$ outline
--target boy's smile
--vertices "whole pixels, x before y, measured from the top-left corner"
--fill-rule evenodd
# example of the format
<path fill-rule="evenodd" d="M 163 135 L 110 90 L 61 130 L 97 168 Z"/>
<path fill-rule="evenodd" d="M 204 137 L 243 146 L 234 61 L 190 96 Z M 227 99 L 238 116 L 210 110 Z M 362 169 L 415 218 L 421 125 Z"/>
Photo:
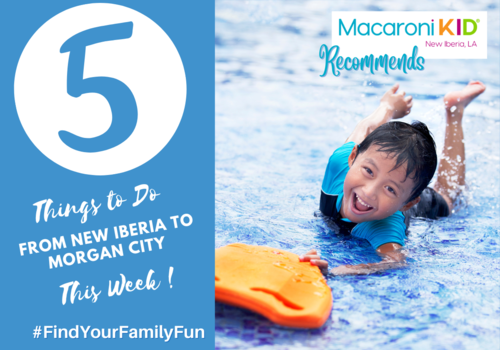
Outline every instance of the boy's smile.
<path fill-rule="evenodd" d="M 397 158 L 391 158 L 385 153 L 377 151 L 377 145 L 373 145 L 356 157 L 357 151 L 357 146 L 353 148 L 349 160 L 350 169 L 346 176 L 344 184 L 344 195 L 341 208 L 341 215 L 353 222 L 357 223 L 384 219 L 399 210 L 407 210 L 419 201 L 418 198 L 406 204 L 412 193 L 415 183 L 410 177 L 406 178 L 406 168 L 405 164 L 394 170 Z"/>
<path fill-rule="evenodd" d="M 354 192 L 352 209 L 357 215 L 361 215 L 366 214 L 372 210 L 374 209 L 374 207 L 370 205 L 361 199 L 361 198 L 358 194 Z"/>

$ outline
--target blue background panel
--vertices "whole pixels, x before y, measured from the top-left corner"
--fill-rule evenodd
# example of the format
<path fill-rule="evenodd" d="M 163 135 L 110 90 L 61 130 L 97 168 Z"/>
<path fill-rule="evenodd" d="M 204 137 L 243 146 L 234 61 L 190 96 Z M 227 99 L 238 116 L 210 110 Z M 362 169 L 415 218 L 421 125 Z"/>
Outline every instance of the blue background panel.
<path fill-rule="evenodd" d="M 209 349 L 214 347 L 214 80 L 214 6 L 212 2 L 148 1 L 119 1 L 113 3 L 129 7 L 149 17 L 165 31 L 177 48 L 184 66 L 187 82 L 187 99 L 184 114 L 176 133 L 164 149 L 150 161 L 135 169 L 121 174 L 108 176 L 89 176 L 70 171 L 49 160 L 33 144 L 24 131 L 17 114 L 14 99 L 14 81 L 17 63 L 25 46 L 33 34 L 48 20 L 66 9 L 91 2 L 75 1 L 19 1 L 3 4 L 0 16 L 2 51 L 0 58 L 0 99 L 2 110 L 1 144 L 3 197 L 1 202 L 2 252 L 0 257 L 3 275 L 0 337 L 3 349 L 61 349 L 70 347 L 74 349 L 136 348 L 145 346 L 149 349 Z M 160 339 L 81 339 L 68 339 L 34 339 L 33 330 L 40 325 L 55 325 L 59 328 L 73 328 L 77 325 L 108 329 L 126 325 L 132 328 L 146 328 L 183 326 L 187 328 L 204 328 L 205 339 L 174 339 L 167 343 Z M 80 247 L 72 247 L 59 251 L 20 256 L 19 243 L 63 236 L 69 244 L 71 234 L 105 228 L 110 229 L 108 241 Z M 85 224 L 80 224 L 80 214 L 36 224 L 34 203 L 51 197 L 56 209 L 60 203 L 78 204 L 93 199 L 103 204 L 96 216 L 90 216 Z M 73 252 L 123 243 L 124 256 L 49 270 L 48 257 L 54 253 Z M 112 297 L 107 296 L 108 283 L 119 279 L 123 273 L 128 280 L 145 279 L 150 269 L 155 271 L 153 279 L 162 283 L 159 289 L 128 292 Z M 112 230 L 113 226 L 154 220 L 161 218 L 168 230 L 152 234 L 115 240 Z M 86 300 L 61 305 L 62 283 L 79 280 L 81 291 L 92 284 L 102 291 L 96 303 Z M 132 240 L 164 236 L 163 249 L 132 255 L 127 248 Z M 147 199 L 137 207 L 131 207 L 136 195 L 133 187 L 146 183 L 160 195 L 153 203 Z M 121 208 L 111 211 L 104 207 L 110 189 L 127 199 Z M 175 229 L 170 216 L 186 214 L 193 216 L 193 225 Z M 170 289 L 168 269 L 174 267 Z"/>

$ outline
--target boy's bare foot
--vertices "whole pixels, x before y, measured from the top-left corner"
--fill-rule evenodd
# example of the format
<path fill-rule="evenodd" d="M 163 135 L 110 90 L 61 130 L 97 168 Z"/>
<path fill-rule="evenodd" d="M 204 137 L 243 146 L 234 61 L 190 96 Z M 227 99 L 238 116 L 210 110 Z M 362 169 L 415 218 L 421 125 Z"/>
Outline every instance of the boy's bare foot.
<path fill-rule="evenodd" d="M 478 81 L 473 81 L 468 84 L 465 88 L 459 91 L 454 91 L 449 93 L 445 95 L 444 100 L 446 110 L 448 114 L 452 113 L 452 116 L 457 116 L 461 117 L 465 108 L 472 100 L 485 91 L 486 87 L 484 84 Z"/>

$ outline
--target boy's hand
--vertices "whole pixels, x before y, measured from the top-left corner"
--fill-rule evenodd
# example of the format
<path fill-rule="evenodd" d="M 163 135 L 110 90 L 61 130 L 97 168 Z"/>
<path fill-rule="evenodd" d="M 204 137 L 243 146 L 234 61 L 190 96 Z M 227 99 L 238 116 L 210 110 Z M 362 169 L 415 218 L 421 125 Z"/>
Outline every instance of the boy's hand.
<path fill-rule="evenodd" d="M 392 87 L 382 96 L 381 101 L 381 105 L 383 105 L 393 112 L 392 119 L 398 119 L 403 117 L 410 113 L 413 104 L 412 101 L 412 97 L 410 96 L 405 97 L 405 92 L 402 90 L 396 93 L 399 87 L 397 83 Z"/>
<path fill-rule="evenodd" d="M 328 262 L 324 260 L 323 259 L 322 261 L 320 256 L 314 248 L 313 250 L 311 250 L 305 254 L 300 256 L 299 258 L 301 262 L 310 262 L 310 264 L 319 267 L 321 271 L 324 275 L 328 273 Z"/>

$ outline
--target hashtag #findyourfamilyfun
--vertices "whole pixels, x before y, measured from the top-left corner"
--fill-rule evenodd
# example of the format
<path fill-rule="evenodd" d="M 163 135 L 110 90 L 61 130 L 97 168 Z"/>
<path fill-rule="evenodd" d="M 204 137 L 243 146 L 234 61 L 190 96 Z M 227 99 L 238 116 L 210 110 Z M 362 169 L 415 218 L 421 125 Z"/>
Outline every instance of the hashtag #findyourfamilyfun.
<path fill-rule="evenodd" d="M 117 328 L 93 328 L 76 325 L 74 328 L 59 328 L 56 326 L 44 326 L 43 331 L 43 338 L 60 339 L 79 339 L 83 338 L 106 339 L 124 338 L 139 339 L 164 339 L 165 343 L 173 339 L 181 338 L 192 339 L 203 339 L 205 334 L 204 328 L 187 328 L 183 326 L 175 326 L 172 328 L 165 328 L 161 325 L 155 325 L 154 328 L 132 328 L 128 326 L 120 326 Z M 34 331 L 34 338 L 37 339 L 42 334 L 41 326 L 37 326 Z"/>

